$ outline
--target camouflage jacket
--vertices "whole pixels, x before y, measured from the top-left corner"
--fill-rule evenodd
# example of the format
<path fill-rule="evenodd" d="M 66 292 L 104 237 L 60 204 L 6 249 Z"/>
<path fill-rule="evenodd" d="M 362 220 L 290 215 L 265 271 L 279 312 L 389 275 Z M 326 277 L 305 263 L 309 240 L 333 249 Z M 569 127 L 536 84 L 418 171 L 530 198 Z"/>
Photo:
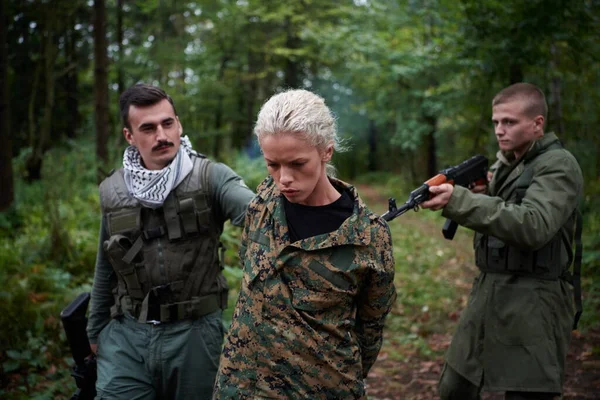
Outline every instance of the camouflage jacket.
<path fill-rule="evenodd" d="M 512 391 L 561 392 L 564 375 L 565 360 L 574 316 L 572 285 L 564 279 L 551 280 L 519 275 L 517 266 L 513 266 L 515 274 L 482 272 L 475 280 L 467 306 L 462 315 L 447 355 L 447 361 L 450 366 L 473 383 L 491 391 Z M 462 187 L 457 186 L 443 212 L 444 216 L 476 231 L 475 246 L 483 235 L 491 235 L 499 239 L 493 244 L 498 248 L 507 244 L 526 251 L 539 249 L 551 240 L 558 232 L 562 232 L 563 240 L 560 255 L 555 261 L 564 271 L 572 261 L 572 241 L 575 224 L 575 212 L 583 192 L 583 182 L 581 170 L 574 156 L 565 149 L 550 150 L 559 140 L 553 133 L 547 133 L 519 160 L 502 160 L 490 184 L 490 195 L 474 194 Z M 518 179 L 526 168 L 533 169 L 533 178 L 520 204 L 517 200 Z"/>
<path fill-rule="evenodd" d="M 215 399 L 248 399 L 271 398 L 304 399 L 353 399 L 365 397 L 364 378 L 375 361 L 381 346 L 384 321 L 395 299 L 394 276 L 394 263 L 390 231 L 386 223 L 366 207 L 352 186 L 337 180 L 330 179 L 339 190 L 349 190 L 354 200 L 354 213 L 335 231 L 290 243 L 284 208 L 280 192 L 269 176 L 259 187 L 257 195 L 248 208 L 240 253 L 244 271 L 241 290 L 221 359 L 215 392 Z"/>

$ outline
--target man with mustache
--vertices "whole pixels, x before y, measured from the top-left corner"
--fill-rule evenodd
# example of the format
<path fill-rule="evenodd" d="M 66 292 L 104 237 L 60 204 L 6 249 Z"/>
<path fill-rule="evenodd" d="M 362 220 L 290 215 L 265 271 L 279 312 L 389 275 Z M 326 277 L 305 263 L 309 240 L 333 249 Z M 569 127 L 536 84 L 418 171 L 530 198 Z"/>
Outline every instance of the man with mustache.
<path fill-rule="evenodd" d="M 98 377 L 96 386 L 99 399 L 210 399 L 217 369 L 224 333 L 221 318 L 227 299 L 227 284 L 222 272 L 224 250 L 220 240 L 224 222 L 230 220 L 233 225 L 242 226 L 247 205 L 254 195 L 237 174 L 224 164 L 213 162 L 193 150 L 188 137 L 182 135 L 182 127 L 175 110 L 173 100 L 160 88 L 144 84 L 136 84 L 120 95 L 120 107 L 124 135 L 130 146 L 125 150 L 122 168 L 108 176 L 100 185 L 102 219 L 88 327 L 88 335 L 93 352 L 97 354 Z"/>
<path fill-rule="evenodd" d="M 554 133 L 544 133 L 547 111 L 544 93 L 532 84 L 518 83 L 501 90 L 492 100 L 492 122 L 499 147 L 498 160 L 493 167 L 494 173 L 485 195 L 481 186 L 472 191 L 447 184 L 429 188 L 433 198 L 421 204 L 424 208 L 443 209 L 442 215 L 474 230 L 475 263 L 481 272 L 475 279 L 467 306 L 463 312 L 446 357 L 446 364 L 440 380 L 439 392 L 442 400 L 461 400 L 480 399 L 480 390 L 505 392 L 505 398 L 511 400 L 533 399 L 544 400 L 560 398 L 564 379 L 565 363 L 571 332 L 579 316 L 576 312 L 572 290 L 576 290 L 577 311 L 581 311 L 577 255 L 572 250 L 573 241 L 579 242 L 576 227 L 581 225 L 578 207 L 583 191 L 582 173 L 576 159 L 564 148 Z M 574 280 L 569 268 L 575 258 Z"/>

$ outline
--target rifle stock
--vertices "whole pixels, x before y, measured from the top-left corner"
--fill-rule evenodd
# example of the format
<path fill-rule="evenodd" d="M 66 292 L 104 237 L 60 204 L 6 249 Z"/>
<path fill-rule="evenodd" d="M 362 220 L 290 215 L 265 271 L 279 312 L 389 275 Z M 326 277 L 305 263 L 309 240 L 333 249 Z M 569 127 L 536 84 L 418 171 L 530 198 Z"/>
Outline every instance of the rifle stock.
<path fill-rule="evenodd" d="M 94 355 L 91 350 L 86 331 L 87 322 L 86 313 L 90 297 L 90 293 L 80 293 L 65 309 L 61 311 L 60 316 L 72 354 L 75 363 L 70 374 L 74 377 L 77 387 L 76 392 L 72 395 L 71 400 L 79 399 L 84 400 L 89 400 L 94 399 L 96 392 L 95 388 L 96 376 L 96 360 Z"/>

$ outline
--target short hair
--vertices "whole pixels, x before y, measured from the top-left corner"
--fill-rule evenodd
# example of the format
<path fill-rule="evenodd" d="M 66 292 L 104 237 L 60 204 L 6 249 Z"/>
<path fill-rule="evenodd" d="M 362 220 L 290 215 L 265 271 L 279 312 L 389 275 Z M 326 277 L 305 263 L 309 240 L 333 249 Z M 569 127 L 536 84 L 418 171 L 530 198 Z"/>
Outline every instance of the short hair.
<path fill-rule="evenodd" d="M 525 114 L 533 118 L 539 115 L 543 116 L 545 121 L 547 117 L 548 108 L 544 93 L 541 89 L 534 85 L 529 83 L 517 83 L 505 88 L 496 94 L 492 101 L 492 106 L 505 103 L 514 100 L 525 100 Z"/>
<path fill-rule="evenodd" d="M 131 131 L 131 127 L 128 119 L 130 106 L 149 106 L 154 105 L 165 99 L 172 105 L 174 113 L 177 114 L 172 98 L 164 91 L 158 87 L 151 85 L 142 83 L 138 83 L 128 88 L 120 95 L 119 100 L 120 112 L 123 125 Z"/>
<path fill-rule="evenodd" d="M 322 97 L 312 92 L 302 89 L 292 89 L 274 95 L 266 101 L 260 109 L 254 129 L 255 134 L 260 142 L 261 138 L 268 136 L 282 134 L 292 134 L 306 140 L 318 149 L 323 150 L 331 143 L 338 152 L 346 150 L 337 134 L 336 119 Z"/>

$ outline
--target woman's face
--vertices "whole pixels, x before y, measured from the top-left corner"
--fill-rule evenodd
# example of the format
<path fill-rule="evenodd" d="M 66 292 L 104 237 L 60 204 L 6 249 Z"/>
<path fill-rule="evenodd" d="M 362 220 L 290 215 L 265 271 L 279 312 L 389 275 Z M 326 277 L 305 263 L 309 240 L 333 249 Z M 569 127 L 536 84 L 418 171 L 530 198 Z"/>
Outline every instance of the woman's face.
<path fill-rule="evenodd" d="M 326 150 L 320 151 L 307 141 L 290 134 L 275 134 L 261 138 L 260 144 L 268 170 L 282 194 L 291 202 L 307 205 L 321 205 L 321 199 L 325 193 L 326 185 L 328 181 L 326 174 L 326 163 L 331 160 L 333 152 L 333 146 L 328 146 Z"/>

